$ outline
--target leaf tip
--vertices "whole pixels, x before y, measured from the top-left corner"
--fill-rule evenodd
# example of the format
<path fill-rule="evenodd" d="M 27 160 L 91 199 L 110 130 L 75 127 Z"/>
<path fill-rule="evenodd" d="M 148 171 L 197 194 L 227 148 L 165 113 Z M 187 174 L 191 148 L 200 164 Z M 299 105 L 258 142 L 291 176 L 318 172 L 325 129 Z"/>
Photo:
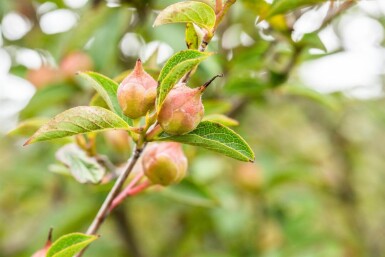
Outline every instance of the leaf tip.
<path fill-rule="evenodd" d="M 28 139 L 23 145 L 24 146 L 26 146 L 32 143 L 33 143 L 32 140 L 33 138 L 32 137 Z"/>

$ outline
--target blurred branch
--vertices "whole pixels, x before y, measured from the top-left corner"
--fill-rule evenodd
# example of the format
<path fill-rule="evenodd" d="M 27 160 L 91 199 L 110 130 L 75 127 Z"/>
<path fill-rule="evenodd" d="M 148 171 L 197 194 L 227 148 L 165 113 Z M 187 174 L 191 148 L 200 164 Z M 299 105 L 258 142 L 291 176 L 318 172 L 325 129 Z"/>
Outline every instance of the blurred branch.
<path fill-rule="evenodd" d="M 321 26 L 318 30 L 319 31 L 326 27 L 332 21 L 341 14 L 356 4 L 357 1 L 355 0 L 348 0 L 346 1 L 336 8 L 334 8 L 334 5 L 331 5 L 331 7 L 328 12 L 327 15 L 323 21 L 322 25 Z"/>
<path fill-rule="evenodd" d="M 142 145 L 144 146 L 140 148 L 136 146 L 133 154 L 127 163 L 127 166 L 125 170 L 118 178 L 99 210 L 93 221 L 89 227 L 86 233 L 90 235 L 95 235 L 104 221 L 107 216 L 108 216 L 110 207 L 114 199 L 118 194 L 122 187 L 125 181 L 133 169 L 140 156 L 142 152 L 146 145 Z M 77 257 L 81 257 L 87 248 L 84 248 L 80 253 L 75 256 Z"/>
<path fill-rule="evenodd" d="M 120 207 L 115 209 L 115 211 L 112 216 L 116 224 L 116 228 L 118 233 L 119 233 L 120 237 L 124 242 L 124 245 L 127 251 L 127 252 L 130 256 L 139 257 L 143 257 L 143 255 L 140 249 L 134 231 L 136 230 L 133 228 L 133 224 L 131 221 L 129 214 L 130 213 L 125 210 L 124 206 L 120 206 Z"/>
<path fill-rule="evenodd" d="M 355 189 L 353 179 L 354 171 L 354 167 L 353 165 L 354 159 L 351 152 L 353 147 L 351 143 L 344 136 L 339 130 L 339 124 L 336 124 L 326 116 L 322 111 L 317 108 L 310 108 L 308 106 L 303 109 L 310 122 L 323 131 L 327 136 L 329 140 L 329 144 L 333 152 L 332 155 L 334 160 L 336 160 L 338 164 L 339 170 L 337 181 L 337 185 L 331 188 L 334 196 L 335 196 L 342 211 L 342 214 L 347 223 L 353 242 L 349 242 L 349 238 L 347 238 L 347 246 L 351 257 L 358 257 L 363 256 L 364 253 L 368 253 L 368 256 L 376 256 L 369 254 L 370 250 L 369 250 L 366 230 L 363 223 L 363 220 L 359 212 L 357 193 Z M 318 117 L 315 120 L 314 117 Z"/>
<path fill-rule="evenodd" d="M 247 105 L 249 102 L 251 98 L 247 96 L 243 96 L 242 98 L 238 99 L 233 103 L 233 107 L 227 114 L 229 117 L 234 118 L 240 113 L 242 113 L 244 109 Z M 288 78 L 295 67 L 295 65 L 297 62 L 302 52 L 302 49 L 294 46 L 294 52 L 287 65 L 284 69 L 282 73 L 286 78 Z M 272 43 L 266 52 L 270 52 L 272 48 L 275 43 Z M 277 85 L 274 87 L 278 87 L 282 85 L 287 81 L 285 79 L 285 81 Z M 272 81 L 269 81 L 268 84 L 272 84 Z"/>

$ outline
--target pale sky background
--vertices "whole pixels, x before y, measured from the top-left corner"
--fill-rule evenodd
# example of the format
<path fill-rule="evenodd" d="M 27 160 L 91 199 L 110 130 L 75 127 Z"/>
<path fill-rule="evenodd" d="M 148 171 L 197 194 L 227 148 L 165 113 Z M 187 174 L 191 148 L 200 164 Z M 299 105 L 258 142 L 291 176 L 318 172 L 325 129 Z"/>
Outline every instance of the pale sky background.
<path fill-rule="evenodd" d="M 320 32 L 320 37 L 330 53 L 342 47 L 345 51 L 304 63 L 299 67 L 296 74 L 303 84 L 321 93 L 342 92 L 351 98 L 366 99 L 383 97 L 382 79 L 385 69 L 385 50 L 381 45 L 385 35 L 382 25 L 374 18 L 385 16 L 385 0 L 363 0 L 345 14 L 336 26 L 329 26 Z M 39 54 L 33 49 L 17 48 L 13 64 L 2 38 L 6 38 L 11 41 L 20 39 L 31 29 L 32 25 L 26 18 L 14 12 L 5 15 L 1 21 L 0 28 L 0 133 L 4 133 L 15 127 L 18 121 L 18 113 L 24 108 L 35 92 L 35 88 L 31 83 L 22 78 L 9 74 L 10 66 L 18 64 L 31 69 L 39 68 L 42 64 L 42 60 Z M 59 9 L 52 3 L 45 3 L 39 7 L 38 12 L 41 18 L 39 25 L 44 33 L 53 34 L 65 32 L 76 26 L 79 18 L 71 9 Z M 126 33 L 119 44 L 123 55 L 128 56 L 140 55 L 144 60 L 160 45 L 160 53 L 158 63 L 165 61 L 173 52 L 172 48 L 164 43 L 155 41 L 146 43 L 137 33 Z M 327 5 L 316 10 L 310 11 L 299 20 L 294 26 L 293 39 L 298 39 L 304 34 L 317 30 L 326 14 Z M 235 25 L 228 29 L 225 34 L 224 47 L 230 49 L 242 44 L 247 46 L 255 42 Z M 88 0 L 64 0 L 69 8 L 80 8 L 86 4 Z M 314 49 L 313 54 L 320 54 L 320 50 Z M 238 35 L 234 41 L 233 33 L 238 31 Z M 115 5 L 111 1 L 110 6 Z M 266 39 L 270 39 L 267 34 Z"/>

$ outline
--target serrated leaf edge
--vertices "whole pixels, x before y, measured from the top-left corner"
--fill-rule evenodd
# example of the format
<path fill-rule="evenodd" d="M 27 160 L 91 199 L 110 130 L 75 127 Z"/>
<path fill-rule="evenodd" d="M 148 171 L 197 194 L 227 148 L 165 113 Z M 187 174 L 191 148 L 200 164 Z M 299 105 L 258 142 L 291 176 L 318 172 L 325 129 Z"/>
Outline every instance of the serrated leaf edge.
<path fill-rule="evenodd" d="M 223 128 L 228 130 L 238 136 L 238 137 L 244 144 L 247 148 L 247 149 L 251 154 L 251 158 L 250 158 L 244 154 L 222 143 L 211 139 L 205 138 L 204 139 L 211 142 L 215 142 L 220 144 L 225 148 L 237 153 L 239 155 L 244 157 L 243 161 L 254 162 L 255 160 L 255 155 L 253 151 L 246 141 L 237 133 L 233 130 L 217 122 L 208 121 L 204 121 L 204 122 L 208 122 L 214 124 L 215 124 Z M 200 138 L 204 138 L 195 134 L 189 134 L 194 132 L 194 130 L 184 135 L 178 136 L 171 136 L 158 139 L 161 141 L 173 141 L 173 138 L 181 137 L 186 136 L 194 136 Z M 196 145 L 216 152 L 218 151 L 212 150 L 215 148 L 204 146 Z M 237 159 L 237 158 L 221 153 L 222 154 L 232 158 Z M 186 144 L 190 143 L 186 143 L 178 141 L 178 142 Z M 192 145 L 194 144 L 189 144 Z M 237 160 L 242 160 L 240 159 Z"/>

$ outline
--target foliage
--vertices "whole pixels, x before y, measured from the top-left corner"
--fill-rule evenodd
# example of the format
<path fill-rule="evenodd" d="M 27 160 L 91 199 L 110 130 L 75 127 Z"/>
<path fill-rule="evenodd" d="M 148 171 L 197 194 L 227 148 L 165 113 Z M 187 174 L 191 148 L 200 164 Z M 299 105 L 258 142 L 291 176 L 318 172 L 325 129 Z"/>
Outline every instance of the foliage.
<path fill-rule="evenodd" d="M 103 236 L 86 251 L 86 256 L 313 256 L 381 256 L 385 249 L 380 239 L 383 211 L 381 196 L 385 193 L 381 183 L 384 153 L 380 145 L 385 139 L 383 133 L 385 112 L 382 99 L 355 100 L 338 93 L 325 95 L 303 86 L 297 76 L 296 68 L 304 62 L 324 56 L 309 54 L 312 48 L 327 50 L 318 34 L 326 25 L 296 41 L 292 39 L 293 22 L 309 11 L 331 3 L 323 1 L 303 1 L 277 0 L 270 4 L 264 1 L 240 0 L 227 8 L 226 1 L 123 1 L 115 8 L 108 7 L 104 1 L 90 1 L 80 9 L 71 9 L 65 1 L 51 1 L 58 8 L 70 9 L 79 16 L 77 26 L 67 32 L 49 35 L 43 33 L 38 26 L 44 1 L 25 0 L 0 3 L 2 17 L 11 10 L 22 14 L 35 25 L 22 39 L 15 41 L 4 39 L 5 49 L 12 55 L 20 48 L 36 49 L 58 76 L 47 83 L 36 86 L 36 93 L 20 114 L 20 126 L 4 138 L 0 145 L 2 168 L 0 184 L 0 220 L 7 220 L 0 225 L 0 251 L 2 256 L 29 256 L 42 246 L 48 227 L 53 226 L 60 237 L 53 243 L 48 256 L 71 256 L 98 237 L 72 232 L 85 230 L 131 156 L 135 156 L 134 145 L 142 145 L 147 141 L 171 141 L 183 143 L 188 162 L 188 175 L 178 184 L 167 187 L 153 186 L 144 193 L 134 196 L 133 190 L 127 192 L 132 195 L 113 210 L 99 233 Z M 172 136 L 160 131 L 144 137 L 156 123 L 156 115 L 170 90 L 185 78 L 191 88 L 202 85 L 212 76 L 223 72 L 225 76 L 207 89 L 203 97 L 206 115 L 196 129 L 184 135 Z M 155 109 L 140 120 L 131 120 L 123 114 L 116 95 L 119 84 L 130 72 L 138 56 L 142 58 L 145 69 L 159 82 Z M 75 51 L 84 52 L 94 64 L 74 75 L 65 75 L 63 60 Z M 225 36 L 233 26 L 238 26 L 240 35 L 246 35 L 252 39 L 252 44 L 238 40 L 229 48 Z M 15 63 L 9 73 L 31 79 L 26 67 Z M 224 4 L 227 11 L 218 25 L 216 2 Z M 118 47 L 124 47 L 124 36 L 128 30 L 130 52 L 120 52 Z M 51 143 L 44 142 L 21 148 L 24 138 L 31 138 L 28 143 L 56 139 Z M 140 169 L 139 164 L 129 176 L 125 187 L 135 180 Z M 258 24 L 264 20 L 269 28 L 261 32 Z M 175 54 L 167 54 L 160 42 L 170 47 Z M 144 178 L 139 178 L 138 186 L 146 186 Z M 210 43 L 203 50 L 201 43 L 207 39 Z M 274 41 L 266 41 L 263 32 L 272 37 Z M 338 24 L 339 15 L 330 20 Z"/>

